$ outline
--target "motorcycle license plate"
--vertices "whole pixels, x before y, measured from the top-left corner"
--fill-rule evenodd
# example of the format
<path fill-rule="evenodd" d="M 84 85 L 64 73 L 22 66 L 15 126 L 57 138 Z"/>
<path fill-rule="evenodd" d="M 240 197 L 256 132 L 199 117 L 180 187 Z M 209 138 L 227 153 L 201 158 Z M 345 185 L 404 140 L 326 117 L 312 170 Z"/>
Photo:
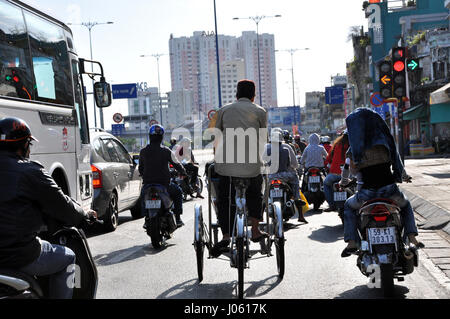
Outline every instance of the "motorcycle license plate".
<path fill-rule="evenodd" d="M 281 189 L 272 189 L 270 195 L 273 198 L 282 198 L 283 196 L 283 190 Z"/>
<path fill-rule="evenodd" d="M 396 242 L 396 236 L 395 227 L 390 227 L 386 228 L 372 228 L 368 229 L 368 238 L 371 245 L 391 244 L 395 244 Z"/>
<path fill-rule="evenodd" d="M 310 176 L 309 179 L 309 183 L 320 183 L 320 176 Z"/>
<path fill-rule="evenodd" d="M 147 200 L 145 204 L 146 209 L 160 209 L 161 207 L 161 200 L 157 200 L 151 201 L 153 200 Z"/>
<path fill-rule="evenodd" d="M 347 193 L 345 192 L 334 192 L 334 200 L 335 202 L 346 201 L 347 199 Z"/>

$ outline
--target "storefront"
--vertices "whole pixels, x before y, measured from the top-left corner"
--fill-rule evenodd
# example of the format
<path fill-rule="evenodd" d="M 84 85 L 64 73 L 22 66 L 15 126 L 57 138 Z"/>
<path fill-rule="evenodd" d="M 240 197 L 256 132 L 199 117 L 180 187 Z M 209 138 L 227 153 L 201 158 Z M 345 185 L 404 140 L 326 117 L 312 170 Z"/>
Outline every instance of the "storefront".
<path fill-rule="evenodd" d="M 433 141 L 450 141 L 450 83 L 430 94 L 430 122 L 433 127 Z"/>

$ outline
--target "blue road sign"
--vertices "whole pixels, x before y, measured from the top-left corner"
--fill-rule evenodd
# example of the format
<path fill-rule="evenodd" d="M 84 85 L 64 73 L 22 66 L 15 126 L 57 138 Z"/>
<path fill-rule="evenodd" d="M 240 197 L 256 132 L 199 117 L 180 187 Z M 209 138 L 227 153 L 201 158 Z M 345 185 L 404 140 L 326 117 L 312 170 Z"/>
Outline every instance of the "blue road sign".
<path fill-rule="evenodd" d="M 125 124 L 112 124 L 112 135 L 116 136 L 120 136 L 124 134 L 125 130 Z"/>
<path fill-rule="evenodd" d="M 343 104 L 344 102 L 344 88 L 335 86 L 333 87 L 327 87 L 326 90 L 326 104 L 332 105 L 337 104 Z"/>
<path fill-rule="evenodd" d="M 128 84 L 112 85 L 112 89 L 113 99 L 133 99 L 137 98 L 137 84 L 135 83 L 133 84 Z"/>

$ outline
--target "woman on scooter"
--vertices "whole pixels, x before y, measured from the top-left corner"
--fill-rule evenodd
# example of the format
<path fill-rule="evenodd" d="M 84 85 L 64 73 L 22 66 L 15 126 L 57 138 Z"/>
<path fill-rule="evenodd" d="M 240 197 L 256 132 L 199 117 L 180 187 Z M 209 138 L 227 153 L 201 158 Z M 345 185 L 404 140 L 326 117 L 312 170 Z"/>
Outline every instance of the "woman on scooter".
<path fill-rule="evenodd" d="M 336 139 L 326 160 L 325 161 L 325 166 L 328 167 L 329 165 L 329 172 L 324 182 L 324 191 L 326 200 L 329 204 L 329 208 L 324 211 L 327 212 L 335 211 L 336 209 L 333 196 L 333 185 L 341 180 L 342 168 L 344 166 L 346 157 L 346 153 L 349 148 L 348 133 L 346 130 L 341 136 Z"/>

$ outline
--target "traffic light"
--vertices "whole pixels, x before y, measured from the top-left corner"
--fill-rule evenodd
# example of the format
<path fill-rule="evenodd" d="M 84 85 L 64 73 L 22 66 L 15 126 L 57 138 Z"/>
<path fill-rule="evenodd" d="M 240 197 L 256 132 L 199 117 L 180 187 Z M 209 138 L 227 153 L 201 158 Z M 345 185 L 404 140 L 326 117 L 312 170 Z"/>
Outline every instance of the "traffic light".
<path fill-rule="evenodd" d="M 393 71 L 393 94 L 395 98 L 401 99 L 406 96 L 406 48 L 402 47 L 398 47 L 393 49 L 392 55 Z"/>
<path fill-rule="evenodd" d="M 392 97 L 392 92 L 393 88 L 392 81 L 392 65 L 391 61 L 384 61 L 379 64 L 380 78 L 380 94 L 383 99 L 393 98 Z"/>

